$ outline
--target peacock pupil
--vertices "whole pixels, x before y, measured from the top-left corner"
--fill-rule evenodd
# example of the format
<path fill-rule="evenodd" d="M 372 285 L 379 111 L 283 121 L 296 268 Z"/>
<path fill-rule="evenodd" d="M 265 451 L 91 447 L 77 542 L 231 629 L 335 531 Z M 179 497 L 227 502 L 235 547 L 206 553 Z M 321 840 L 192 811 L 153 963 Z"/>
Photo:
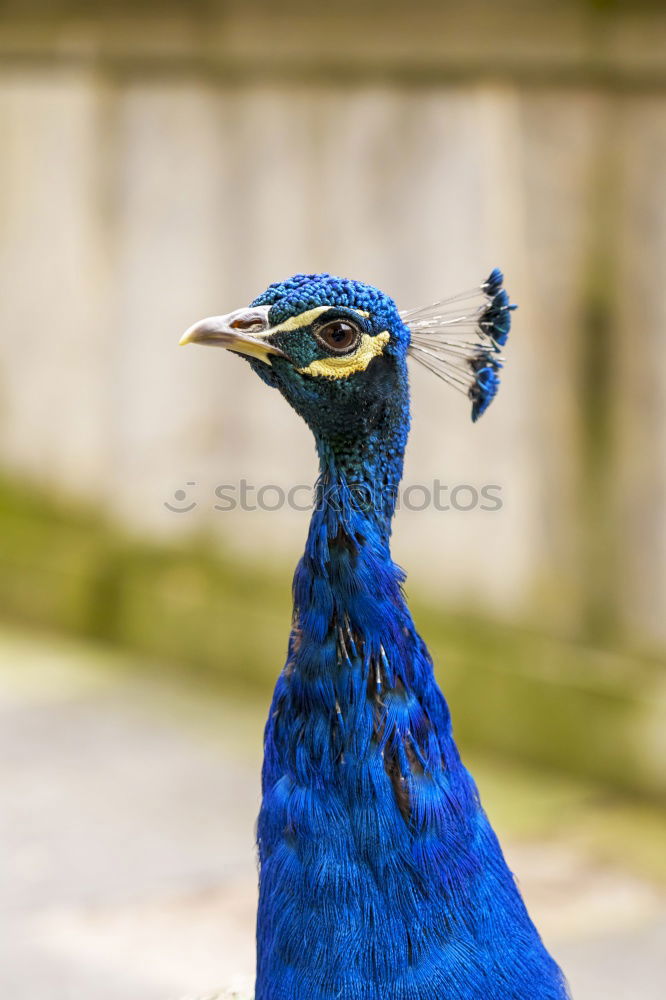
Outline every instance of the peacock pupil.
<path fill-rule="evenodd" d="M 340 320 L 336 320 L 322 326 L 316 332 L 317 337 L 326 348 L 335 353 L 342 353 L 347 351 L 356 346 L 359 338 L 359 330 L 352 324 L 348 322 Z"/>

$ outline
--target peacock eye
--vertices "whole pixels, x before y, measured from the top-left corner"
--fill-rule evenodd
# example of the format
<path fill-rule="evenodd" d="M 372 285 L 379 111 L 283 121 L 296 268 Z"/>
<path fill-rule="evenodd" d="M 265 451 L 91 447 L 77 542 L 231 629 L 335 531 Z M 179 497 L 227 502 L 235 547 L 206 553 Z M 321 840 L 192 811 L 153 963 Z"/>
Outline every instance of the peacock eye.
<path fill-rule="evenodd" d="M 315 331 L 315 335 L 322 345 L 331 352 L 339 354 L 346 353 L 356 347 L 360 339 L 360 331 L 353 323 L 343 320 L 334 320 L 320 327 Z"/>

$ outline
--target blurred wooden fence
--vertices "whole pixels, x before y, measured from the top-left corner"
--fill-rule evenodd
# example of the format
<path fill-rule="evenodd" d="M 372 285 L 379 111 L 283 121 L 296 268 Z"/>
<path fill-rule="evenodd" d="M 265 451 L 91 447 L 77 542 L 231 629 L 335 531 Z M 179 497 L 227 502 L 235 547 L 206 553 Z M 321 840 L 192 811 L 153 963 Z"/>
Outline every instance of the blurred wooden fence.
<path fill-rule="evenodd" d="M 590 636 L 620 631 L 646 645 L 666 643 L 666 200 L 663 189 L 666 160 L 666 17 L 639 5 L 609 13 L 584 4 L 340 5 L 285 4 L 91 5 L 7 5 L 0 17 L 0 281 L 0 460 L 5 470 L 55 492 L 87 497 L 135 530 L 171 536 L 215 528 L 233 543 L 277 556 L 295 556 L 306 528 L 301 511 L 215 511 L 217 484 L 309 484 L 315 473 L 312 445 L 298 419 L 236 359 L 204 351 L 175 349 L 180 332 L 198 317 L 244 305 L 270 282 L 300 270 L 329 270 L 377 283 L 407 308 L 469 286 L 500 264 L 519 309 L 501 396 L 479 426 L 469 424 L 466 404 L 422 371 L 413 373 L 414 422 L 405 482 L 431 489 L 433 484 L 501 487 L 502 510 L 401 510 L 395 552 L 415 582 L 443 600 Z M 165 509 L 193 501 L 189 514 Z"/>

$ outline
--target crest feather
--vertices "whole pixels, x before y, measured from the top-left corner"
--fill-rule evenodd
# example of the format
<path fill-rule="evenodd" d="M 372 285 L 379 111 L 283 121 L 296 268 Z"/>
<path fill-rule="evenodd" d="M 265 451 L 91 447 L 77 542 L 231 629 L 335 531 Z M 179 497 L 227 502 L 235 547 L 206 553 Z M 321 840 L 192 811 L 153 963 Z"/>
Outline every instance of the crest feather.
<path fill-rule="evenodd" d="M 483 284 L 467 291 L 424 307 L 400 312 L 401 318 L 410 331 L 411 337 L 408 353 L 419 363 L 456 389 L 468 396 L 472 403 L 472 420 L 476 421 L 487 409 L 497 392 L 500 383 L 499 374 L 504 362 L 501 351 L 508 338 L 511 325 L 511 313 L 515 308 L 503 287 L 503 273 L 496 267 Z"/>

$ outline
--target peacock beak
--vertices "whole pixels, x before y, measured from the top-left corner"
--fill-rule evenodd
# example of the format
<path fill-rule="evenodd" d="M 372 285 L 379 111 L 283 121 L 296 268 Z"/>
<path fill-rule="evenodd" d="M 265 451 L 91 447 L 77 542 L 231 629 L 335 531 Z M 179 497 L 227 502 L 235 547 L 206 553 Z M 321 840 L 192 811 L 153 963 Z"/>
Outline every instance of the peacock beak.
<path fill-rule="evenodd" d="M 180 346 L 192 343 L 222 347 L 228 350 L 254 358 L 270 365 L 272 356 L 285 356 L 283 352 L 266 339 L 270 331 L 268 316 L 269 306 L 260 306 L 240 309 L 225 315 L 209 317 L 194 324 L 184 333 L 179 342 Z"/>

